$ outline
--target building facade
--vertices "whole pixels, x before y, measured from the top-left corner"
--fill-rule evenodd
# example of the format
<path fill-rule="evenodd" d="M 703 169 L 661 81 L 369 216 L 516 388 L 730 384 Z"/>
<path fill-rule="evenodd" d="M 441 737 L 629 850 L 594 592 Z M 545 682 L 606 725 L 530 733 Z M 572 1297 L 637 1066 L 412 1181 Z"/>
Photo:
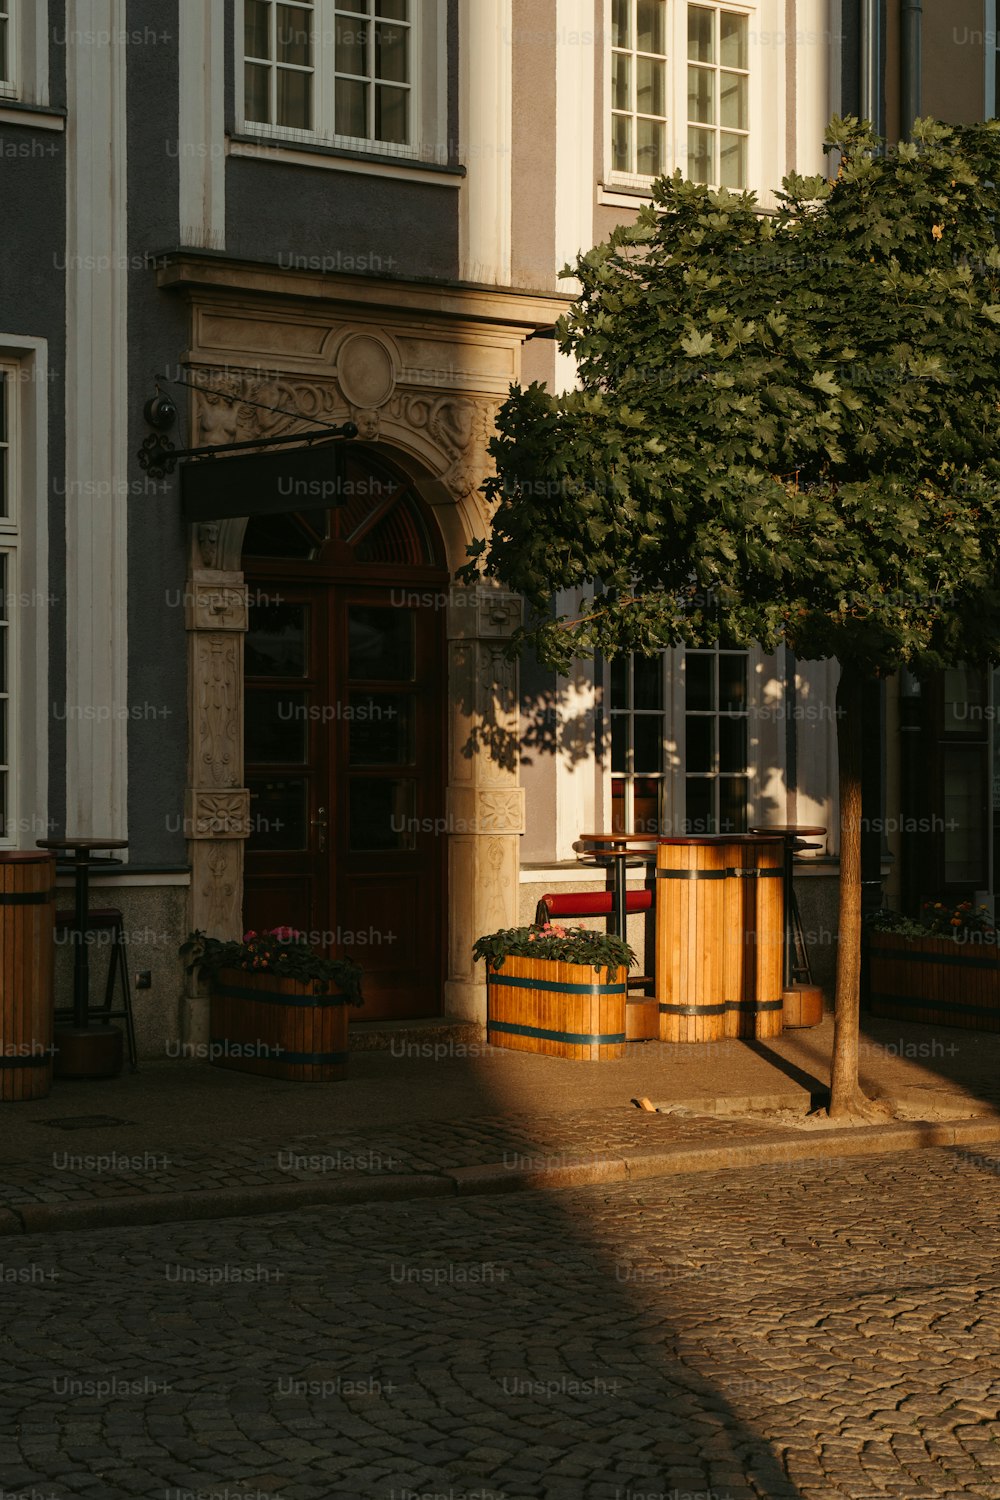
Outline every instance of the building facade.
<path fill-rule="evenodd" d="M 575 289 L 562 268 L 637 210 L 662 170 L 757 192 L 765 210 L 784 173 L 824 171 L 823 127 L 858 85 L 848 0 L 601 0 L 5 0 L 0 6 L 0 179 L 6 211 L 0 301 L 2 653 L 3 844 L 24 849 L 54 832 L 129 839 L 125 865 L 98 882 L 126 913 L 131 973 L 150 976 L 135 1000 L 144 1052 L 206 1038 L 206 1003 L 182 971 L 176 944 L 194 927 L 229 936 L 248 926 L 294 924 L 367 968 L 368 1017 L 485 1016 L 485 988 L 469 952 L 479 933 L 530 918 L 539 893 L 594 881 L 573 854 L 579 834 L 597 830 L 726 831 L 764 822 L 811 822 L 832 830 L 801 887 L 822 970 L 833 963 L 830 899 L 836 868 L 834 666 L 725 650 L 590 667 L 562 680 L 505 657 L 520 602 L 495 587 L 457 588 L 451 578 L 490 521 L 480 494 L 496 412 L 514 380 L 569 386 L 574 372 L 547 335 Z M 278 475 L 283 503 L 188 520 L 183 489 L 192 459 L 160 474 L 139 459 L 150 439 L 193 449 L 310 434 L 349 421 L 358 429 L 317 480 Z M 148 402 L 170 396 L 180 416 L 168 434 L 150 427 Z"/>

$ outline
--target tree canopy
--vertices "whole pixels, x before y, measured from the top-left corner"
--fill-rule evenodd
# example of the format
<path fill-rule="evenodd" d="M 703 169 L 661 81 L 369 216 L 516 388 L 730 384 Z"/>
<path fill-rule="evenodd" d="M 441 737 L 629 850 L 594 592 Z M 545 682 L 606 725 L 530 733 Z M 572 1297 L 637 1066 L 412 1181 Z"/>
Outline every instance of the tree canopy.
<path fill-rule="evenodd" d="M 538 384 L 511 390 L 491 448 L 498 472 L 484 487 L 495 507 L 491 536 L 475 545 L 467 576 L 483 570 L 524 594 L 530 612 L 519 645 L 529 640 L 542 660 L 565 669 L 574 657 L 728 638 L 772 649 L 782 639 L 802 658 L 836 657 L 867 675 L 1000 655 L 1000 456 L 995 439 L 1000 425 L 1000 123 L 959 128 L 918 120 L 912 141 L 887 151 L 857 120 L 832 121 L 828 144 L 841 154 L 835 179 L 788 177 L 774 213 L 761 212 L 754 197 L 690 184 L 678 174 L 655 184 L 652 205 L 575 263 L 582 293 L 556 330 L 560 348 L 578 360 L 579 388 L 557 396 Z M 583 606 L 572 619 L 552 617 L 551 599 L 563 589 L 583 590 Z"/>

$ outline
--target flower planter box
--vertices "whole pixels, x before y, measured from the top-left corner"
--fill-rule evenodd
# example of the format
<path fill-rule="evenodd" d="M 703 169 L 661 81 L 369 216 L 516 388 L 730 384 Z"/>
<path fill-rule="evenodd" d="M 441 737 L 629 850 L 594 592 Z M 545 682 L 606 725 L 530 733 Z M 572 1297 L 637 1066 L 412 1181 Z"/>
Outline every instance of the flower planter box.
<path fill-rule="evenodd" d="M 289 1081 L 325 1082 L 343 1079 L 348 1073 L 348 1007 L 339 993 L 315 994 L 311 983 L 279 978 L 273 973 L 235 969 L 221 971 L 212 979 L 210 1005 L 210 1061 L 216 1066 Z"/>
<path fill-rule="evenodd" d="M 983 1031 L 1000 1031 L 1000 956 L 996 944 L 979 941 L 958 942 L 948 938 L 914 938 L 879 931 L 868 938 L 870 1013 L 879 1017 Z"/>
<path fill-rule="evenodd" d="M 574 1060 L 608 1060 L 625 1056 L 626 968 L 595 970 L 592 965 L 507 956 L 498 970 L 488 970 L 487 1039 L 490 1045 Z"/>

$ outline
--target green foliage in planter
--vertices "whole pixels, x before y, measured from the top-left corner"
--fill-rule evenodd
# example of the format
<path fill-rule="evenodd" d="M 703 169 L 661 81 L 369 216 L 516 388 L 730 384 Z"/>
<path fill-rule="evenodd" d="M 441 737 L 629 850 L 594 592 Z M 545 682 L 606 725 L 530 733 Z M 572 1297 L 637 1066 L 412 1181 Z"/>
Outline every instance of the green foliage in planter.
<path fill-rule="evenodd" d="M 349 960 L 327 958 L 315 952 L 309 945 L 305 934 L 287 926 L 262 932 L 248 931 L 241 940 L 222 940 L 210 937 L 197 929 L 178 950 L 187 961 L 187 973 L 199 968 L 210 982 L 223 969 L 273 974 L 278 977 L 310 984 L 314 994 L 331 994 L 345 1004 L 362 1005 L 361 988 L 362 970 Z"/>
<path fill-rule="evenodd" d="M 866 926 L 869 932 L 890 934 L 901 937 L 950 939 L 957 942 L 977 941 L 996 944 L 997 934 L 987 907 L 974 905 L 971 900 L 953 905 L 942 902 L 924 902 L 921 908 L 921 921 L 911 918 L 888 908 L 883 908 L 866 918 Z"/>
<path fill-rule="evenodd" d="M 628 967 L 635 963 L 635 954 L 624 940 L 601 932 L 580 927 L 567 928 L 558 924 L 546 924 L 500 930 L 479 938 L 473 948 L 474 959 L 485 959 L 489 969 L 497 970 L 507 956 L 550 960 L 559 962 L 592 965 L 594 969 Z"/>

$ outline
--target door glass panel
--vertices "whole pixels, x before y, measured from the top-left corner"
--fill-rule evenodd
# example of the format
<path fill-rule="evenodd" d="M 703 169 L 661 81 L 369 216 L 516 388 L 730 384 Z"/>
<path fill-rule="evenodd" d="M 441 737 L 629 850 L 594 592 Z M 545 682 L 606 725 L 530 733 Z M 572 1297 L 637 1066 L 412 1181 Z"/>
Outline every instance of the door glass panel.
<path fill-rule="evenodd" d="M 720 709 L 724 711 L 745 711 L 747 702 L 747 658 L 745 654 L 729 654 L 721 653 L 719 659 L 720 685 Z"/>
<path fill-rule="evenodd" d="M 627 760 L 628 744 L 628 717 L 623 714 L 614 714 L 611 721 L 612 735 L 612 771 L 617 772 L 624 772 L 628 770 Z"/>
<path fill-rule="evenodd" d="M 373 606 L 351 605 L 348 610 L 348 641 L 349 675 L 352 680 L 365 679 L 392 681 L 412 681 L 414 677 L 414 621 L 412 613 L 406 610 Z"/>
<path fill-rule="evenodd" d="M 720 777 L 719 786 L 720 818 L 719 832 L 725 834 L 746 832 L 747 823 L 748 780 L 744 776 Z"/>
<path fill-rule="evenodd" d="M 747 765 L 747 719 L 742 717 L 737 718 L 719 717 L 719 772 L 745 772 Z"/>
<path fill-rule="evenodd" d="M 611 666 L 611 709 L 626 709 L 628 705 L 628 688 L 629 656 L 621 654 L 613 659 Z"/>
<path fill-rule="evenodd" d="M 634 720 L 634 764 L 633 769 L 637 772 L 661 772 L 663 768 L 663 721 L 660 715 L 637 715 Z"/>
<path fill-rule="evenodd" d="M 637 778 L 634 783 L 634 822 L 633 833 L 654 834 L 660 832 L 659 811 L 659 796 L 662 783 L 652 778 Z"/>
<path fill-rule="evenodd" d="M 245 757 L 250 764 L 302 764 L 306 761 L 307 725 L 308 713 L 305 693 L 249 691 L 247 693 L 246 714 Z"/>
<path fill-rule="evenodd" d="M 714 769 L 713 718 L 688 716 L 686 722 L 686 763 L 691 772 L 711 773 Z"/>
<path fill-rule="evenodd" d="M 353 851 L 409 850 L 415 847 L 416 819 L 414 814 L 415 786 L 413 780 L 354 776 L 350 780 L 348 792 L 348 848 Z"/>
<path fill-rule="evenodd" d="M 684 822 L 684 832 L 691 834 L 715 833 L 713 806 L 713 785 L 708 779 L 687 777 L 685 789 L 686 801 L 686 814 Z"/>
<path fill-rule="evenodd" d="M 249 627 L 245 640 L 245 672 L 248 677 L 303 677 L 307 670 L 306 631 L 306 606 L 298 604 L 251 605 L 249 616 Z"/>
<path fill-rule="evenodd" d="M 308 844 L 307 815 L 307 784 L 304 778 L 268 778 L 249 781 L 251 830 L 247 843 L 248 850 L 304 850 Z"/>
<path fill-rule="evenodd" d="M 983 799 L 982 755 L 978 747 L 949 746 L 944 752 L 944 878 L 947 885 L 965 885 L 974 889 L 986 887 L 985 826 Z"/>
<path fill-rule="evenodd" d="M 349 730 L 349 760 L 351 765 L 382 765 L 399 766 L 413 764 L 413 702 L 410 696 L 393 694 L 351 694 L 348 708 Z"/>
<path fill-rule="evenodd" d="M 660 710 L 663 706 L 663 686 L 664 682 L 663 659 L 661 655 L 647 657 L 636 654 L 634 658 L 634 706 L 636 710 Z"/>

